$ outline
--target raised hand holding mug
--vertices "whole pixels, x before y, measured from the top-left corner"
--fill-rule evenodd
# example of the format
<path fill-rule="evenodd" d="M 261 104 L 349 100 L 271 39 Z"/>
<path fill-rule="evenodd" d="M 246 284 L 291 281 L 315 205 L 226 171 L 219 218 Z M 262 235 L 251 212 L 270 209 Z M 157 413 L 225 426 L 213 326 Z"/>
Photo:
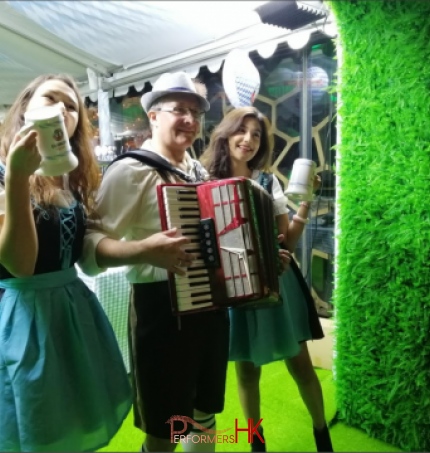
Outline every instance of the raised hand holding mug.
<path fill-rule="evenodd" d="M 43 176 L 58 176 L 69 172 L 76 168 L 78 164 L 78 159 L 73 153 L 70 144 L 64 120 L 63 112 L 65 107 L 63 103 L 59 103 L 49 106 L 42 107 L 30 110 L 24 113 L 25 125 L 20 130 L 21 135 L 34 128 L 38 133 L 37 146 L 42 159 L 40 166 L 36 171 L 35 174 Z"/>

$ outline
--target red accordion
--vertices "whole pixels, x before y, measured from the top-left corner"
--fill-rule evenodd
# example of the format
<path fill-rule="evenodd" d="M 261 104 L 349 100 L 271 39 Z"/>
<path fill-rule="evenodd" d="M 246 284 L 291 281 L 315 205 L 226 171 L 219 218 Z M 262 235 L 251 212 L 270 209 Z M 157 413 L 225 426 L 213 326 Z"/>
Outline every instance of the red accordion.
<path fill-rule="evenodd" d="M 180 314 L 242 305 L 246 307 L 269 306 L 280 303 L 278 276 L 282 271 L 272 197 L 259 185 L 248 178 L 231 178 L 227 179 L 193 184 L 163 184 L 156 187 L 163 231 L 176 226 L 181 234 L 190 238 L 191 244 L 186 247 L 187 251 L 197 254 L 197 258 L 190 267 L 186 269 L 186 277 L 169 272 L 169 282 L 173 313 Z"/>

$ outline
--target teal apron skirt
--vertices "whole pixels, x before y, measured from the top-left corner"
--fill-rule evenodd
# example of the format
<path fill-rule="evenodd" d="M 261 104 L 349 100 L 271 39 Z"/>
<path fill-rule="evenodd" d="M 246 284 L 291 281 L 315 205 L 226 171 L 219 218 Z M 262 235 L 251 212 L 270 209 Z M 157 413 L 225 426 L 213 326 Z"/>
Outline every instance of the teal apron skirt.
<path fill-rule="evenodd" d="M 27 277 L 0 280 L 1 295 L 0 304 L 0 451 L 50 451 L 63 452 L 93 451 L 106 445 L 118 430 L 131 407 L 131 391 L 123 360 L 112 327 L 95 295 L 77 276 L 76 269 L 72 267 L 66 270 Z"/>
<path fill-rule="evenodd" d="M 229 310 L 230 318 L 230 338 L 229 361 L 240 361 L 253 362 L 256 367 L 279 360 L 293 357 L 298 355 L 300 351 L 300 343 L 310 340 L 320 339 L 324 336 L 313 299 L 299 268 L 293 259 L 289 269 L 279 277 L 280 290 L 283 301 L 281 305 L 275 307 L 252 309 L 234 308 Z"/>

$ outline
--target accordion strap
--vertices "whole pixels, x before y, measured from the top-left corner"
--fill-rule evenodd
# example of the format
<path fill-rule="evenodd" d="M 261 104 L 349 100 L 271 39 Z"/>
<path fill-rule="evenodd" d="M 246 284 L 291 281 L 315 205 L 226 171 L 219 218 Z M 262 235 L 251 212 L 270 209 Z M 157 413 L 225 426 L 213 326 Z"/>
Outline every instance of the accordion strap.
<path fill-rule="evenodd" d="M 5 169 L 1 162 L 0 163 L 0 186 L 5 186 Z"/>
<path fill-rule="evenodd" d="M 258 178 L 257 182 L 271 195 L 272 195 L 273 178 L 273 174 L 271 173 L 261 172 Z"/>
<path fill-rule="evenodd" d="M 117 157 L 110 163 L 108 167 L 113 164 L 113 163 L 128 157 L 133 158 L 156 169 L 166 171 L 174 174 L 178 176 L 183 180 L 189 183 L 196 182 L 194 178 L 177 168 L 172 165 L 166 160 L 162 157 L 156 153 L 148 150 L 142 149 L 137 150 L 129 151 Z"/>

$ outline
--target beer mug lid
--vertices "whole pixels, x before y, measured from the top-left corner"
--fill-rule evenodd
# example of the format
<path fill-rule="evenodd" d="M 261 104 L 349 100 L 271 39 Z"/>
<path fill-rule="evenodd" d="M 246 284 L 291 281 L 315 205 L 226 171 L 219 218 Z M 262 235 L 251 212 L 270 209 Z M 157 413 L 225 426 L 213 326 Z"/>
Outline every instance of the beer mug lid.
<path fill-rule="evenodd" d="M 62 112 L 65 107 L 63 102 L 59 102 L 52 105 L 40 107 L 33 109 L 29 110 L 24 113 L 24 117 L 26 121 L 31 121 L 44 120 L 49 119 L 55 117 Z"/>
<path fill-rule="evenodd" d="M 311 166 L 316 167 L 316 163 L 312 160 L 304 158 L 297 158 L 296 160 L 295 158 L 294 164 L 301 165 L 307 165 Z"/>

